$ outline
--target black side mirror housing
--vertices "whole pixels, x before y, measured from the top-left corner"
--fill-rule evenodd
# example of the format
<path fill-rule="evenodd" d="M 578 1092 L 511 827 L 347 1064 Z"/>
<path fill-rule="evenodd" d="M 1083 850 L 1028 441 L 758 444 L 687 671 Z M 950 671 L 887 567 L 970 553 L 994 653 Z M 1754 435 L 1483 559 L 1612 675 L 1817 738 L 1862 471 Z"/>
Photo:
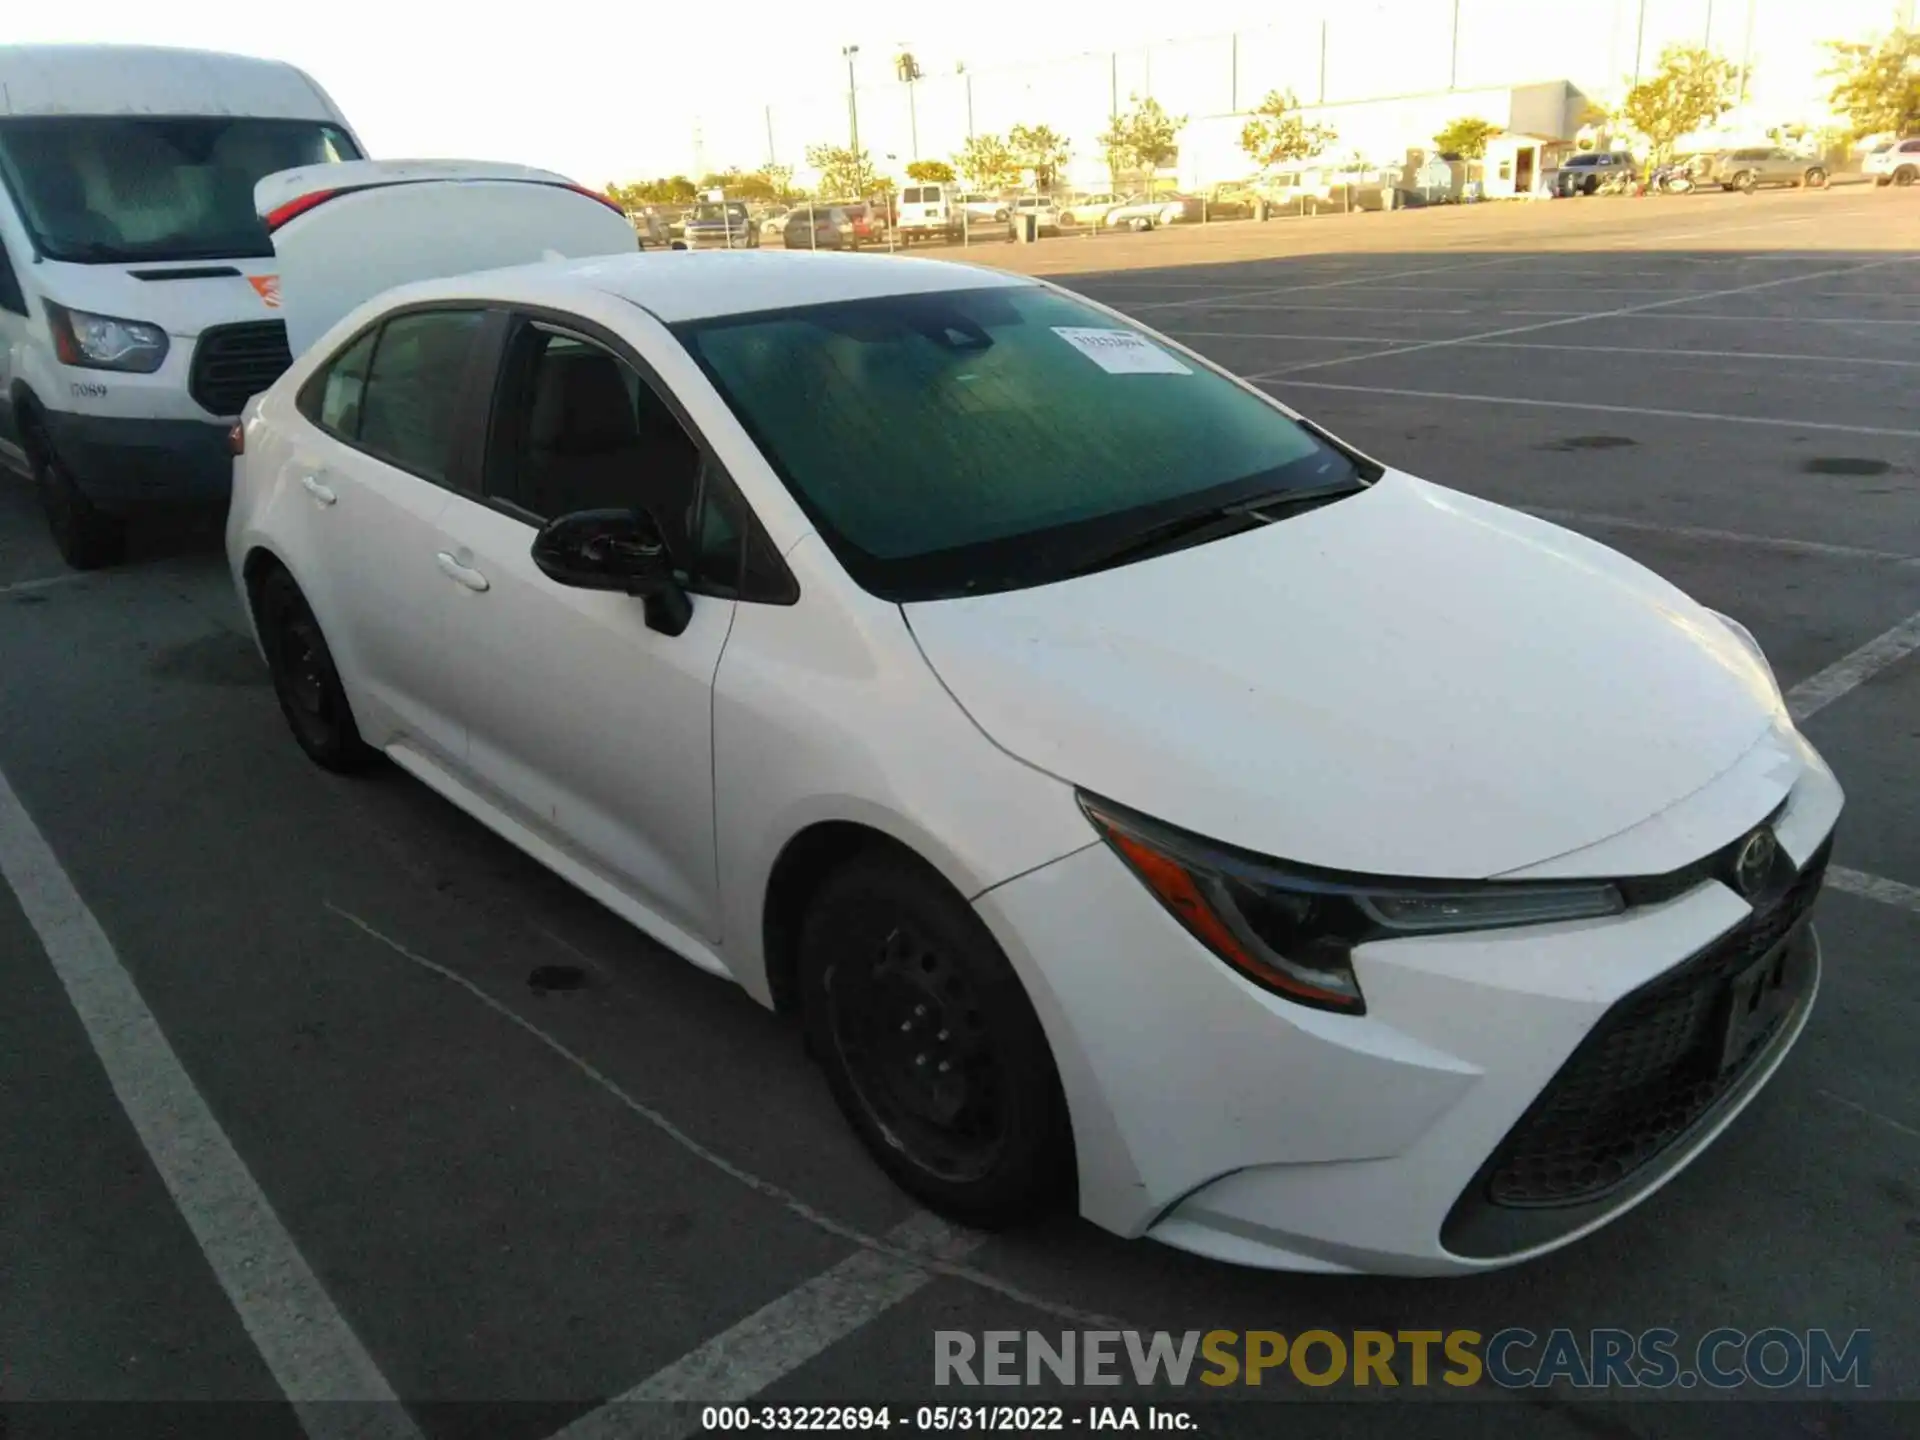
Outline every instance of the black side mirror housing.
<path fill-rule="evenodd" d="M 553 519 L 535 537 L 530 552 L 537 567 L 554 582 L 574 588 L 619 592 L 642 599 L 648 626 L 669 635 L 681 635 L 691 621 L 691 600 L 675 575 L 672 558 L 658 524 L 644 509 L 583 510 Z"/>

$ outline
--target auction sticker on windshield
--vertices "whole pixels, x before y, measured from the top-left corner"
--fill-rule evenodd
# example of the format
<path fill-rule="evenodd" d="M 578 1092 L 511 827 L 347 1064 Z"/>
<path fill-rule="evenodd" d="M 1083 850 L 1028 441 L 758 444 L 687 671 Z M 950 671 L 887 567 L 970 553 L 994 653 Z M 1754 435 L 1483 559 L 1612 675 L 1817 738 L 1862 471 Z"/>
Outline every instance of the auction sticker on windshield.
<path fill-rule="evenodd" d="M 1056 327 L 1052 331 L 1108 372 L 1116 374 L 1192 374 L 1191 369 L 1170 354 L 1149 342 L 1143 337 L 1127 331 L 1082 327 Z"/>

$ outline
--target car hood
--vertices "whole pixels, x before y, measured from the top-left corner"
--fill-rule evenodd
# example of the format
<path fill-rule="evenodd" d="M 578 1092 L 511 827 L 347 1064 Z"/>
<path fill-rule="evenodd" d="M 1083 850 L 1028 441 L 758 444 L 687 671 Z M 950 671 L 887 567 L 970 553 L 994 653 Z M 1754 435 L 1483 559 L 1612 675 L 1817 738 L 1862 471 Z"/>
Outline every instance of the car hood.
<path fill-rule="evenodd" d="M 1714 615 L 1627 557 L 1545 522 L 1392 471 L 1366 493 L 1240 536 L 1037 589 L 902 607 L 926 658 L 960 705 L 998 746 L 1047 773 L 1180 827 L 1273 857 L 1370 875 L 1471 878 L 1499 875 L 1582 849 L 1650 818 L 1722 775 L 1784 718 L 1771 675 Z"/>

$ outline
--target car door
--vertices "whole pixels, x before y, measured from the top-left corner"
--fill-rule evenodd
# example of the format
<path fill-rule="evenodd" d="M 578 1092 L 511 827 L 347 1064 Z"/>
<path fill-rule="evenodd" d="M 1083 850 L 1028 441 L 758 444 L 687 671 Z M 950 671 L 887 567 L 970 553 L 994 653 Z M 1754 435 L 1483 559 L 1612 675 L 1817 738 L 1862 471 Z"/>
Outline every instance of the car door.
<path fill-rule="evenodd" d="M 515 818 L 583 862 L 669 923 L 708 942 L 719 939 L 712 783 L 712 682 L 734 614 L 740 524 L 721 523 L 714 463 L 624 343 L 582 320 L 503 315 L 509 332 L 496 384 L 480 496 L 455 496 L 440 518 L 443 550 L 460 569 L 450 643 L 463 657 L 456 701 L 468 731 L 467 772 Z M 679 635 L 650 628 L 643 602 L 619 593 L 571 588 L 549 579 L 533 561 L 530 548 L 543 523 L 581 510 L 638 507 L 655 516 L 693 596 L 691 621 Z M 720 578 L 708 572 L 717 552 Z"/>
<path fill-rule="evenodd" d="M 443 763 L 457 763 L 465 753 L 465 730 L 452 705 L 457 656 L 448 649 L 447 625 L 453 606 L 438 562 L 438 517 L 471 465 L 480 440 L 465 395 L 483 365 L 480 308 L 449 306 L 398 312 L 351 339 L 304 385 L 296 403 L 308 423 L 293 430 L 281 461 L 279 492 L 294 509 L 279 527 L 290 561 L 326 632 L 370 742 L 421 749 Z"/>

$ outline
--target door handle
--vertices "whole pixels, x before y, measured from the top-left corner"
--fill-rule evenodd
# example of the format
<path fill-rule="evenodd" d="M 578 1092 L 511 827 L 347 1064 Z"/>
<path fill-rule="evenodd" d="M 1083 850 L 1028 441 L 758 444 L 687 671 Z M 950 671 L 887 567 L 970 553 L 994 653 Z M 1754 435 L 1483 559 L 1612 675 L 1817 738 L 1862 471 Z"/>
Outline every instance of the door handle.
<path fill-rule="evenodd" d="M 462 564 L 449 552 L 438 552 L 436 558 L 439 568 L 452 579 L 473 591 L 484 592 L 490 588 L 490 583 L 480 571 Z"/>
<path fill-rule="evenodd" d="M 301 482 L 306 490 L 323 506 L 330 506 L 336 503 L 337 497 L 334 491 L 319 480 L 315 475 L 308 474 L 301 476 Z"/>

